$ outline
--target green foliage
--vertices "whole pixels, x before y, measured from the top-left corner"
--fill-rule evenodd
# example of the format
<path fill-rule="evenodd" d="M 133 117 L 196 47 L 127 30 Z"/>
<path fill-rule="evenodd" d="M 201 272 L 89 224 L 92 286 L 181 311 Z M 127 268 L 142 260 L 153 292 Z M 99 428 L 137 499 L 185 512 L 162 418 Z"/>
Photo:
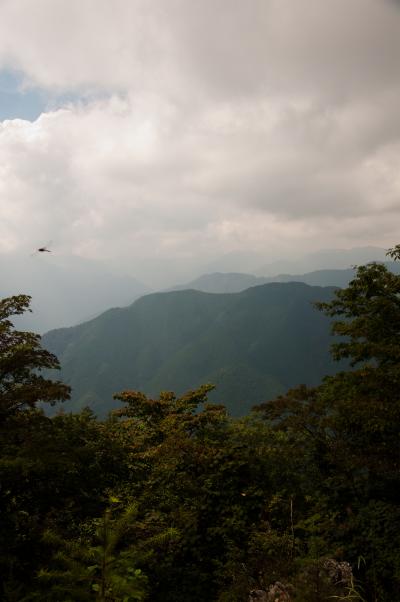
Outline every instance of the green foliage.
<path fill-rule="evenodd" d="M 47 585 L 38 594 L 41 600 L 55 601 L 62 600 L 97 600 L 101 602 L 135 602 L 144 600 L 147 580 L 136 564 L 135 546 L 121 547 L 121 542 L 127 535 L 137 515 L 137 506 L 129 503 L 118 516 L 112 506 L 106 509 L 101 519 L 93 519 L 77 539 L 68 541 L 64 540 L 54 532 L 46 531 L 43 536 L 44 542 L 55 548 L 50 568 L 38 570 L 38 580 Z M 111 497 L 111 504 L 115 506 L 119 500 Z"/>
<path fill-rule="evenodd" d="M 28 581 L 34 576 L 38 562 L 45 562 L 49 552 L 41 542 L 43 531 L 49 528 L 65 531 L 66 536 L 74 536 L 76 526 L 85 519 L 97 516 L 103 511 L 106 490 L 112 487 L 123 478 L 126 469 L 123 463 L 123 451 L 102 424 L 97 423 L 90 411 L 77 415 L 60 415 L 51 420 L 38 411 L 32 410 L 23 412 L 8 419 L 7 428 L 0 431 L 0 478 L 1 482 L 0 501 L 0 573 L 11 582 Z"/>
<path fill-rule="evenodd" d="M 206 385 L 179 398 L 172 393 L 162 393 L 158 399 L 152 399 L 131 390 L 117 396 L 127 404 L 127 408 L 113 413 L 123 418 L 119 426 L 130 445 L 130 465 L 140 462 L 141 471 L 137 471 L 145 480 L 145 490 L 134 489 L 143 514 L 140 523 L 145 531 L 159 530 L 173 524 L 180 536 L 170 543 L 167 550 L 155 550 L 146 563 L 145 573 L 152 576 L 152 600 L 212 600 L 236 583 L 242 571 L 239 559 L 245 548 L 249 535 L 267 511 L 266 501 L 271 494 L 271 478 L 281 479 L 282 475 L 275 463 L 274 439 L 279 438 L 258 418 L 235 422 L 228 418 L 225 408 L 205 403 L 211 387 Z M 245 575 L 242 588 L 249 589 L 251 580 L 257 577 L 255 568 L 253 577 Z M 281 522 L 284 531 L 291 518 L 288 512 Z"/>
<path fill-rule="evenodd" d="M 335 300 L 317 305 L 327 314 L 338 319 L 333 322 L 333 332 L 342 339 L 333 345 L 333 354 L 337 359 L 349 358 L 354 369 L 325 379 L 322 385 L 313 389 L 300 387 L 260 408 L 267 419 L 273 421 L 275 427 L 303 445 L 307 456 L 317 470 L 313 480 L 308 483 L 310 494 L 316 496 L 318 507 L 330 511 L 332 519 L 321 531 L 322 540 L 334 547 L 357 567 L 357 558 L 362 556 L 366 562 L 355 571 L 364 582 L 368 599 L 390 601 L 400 586 L 398 566 L 400 527 L 398 511 L 400 484 L 399 464 L 400 456 L 400 404 L 399 393 L 400 371 L 400 277 L 390 273 L 382 264 L 370 264 L 357 269 L 356 277 L 346 289 L 337 291 Z"/>
<path fill-rule="evenodd" d="M 400 359 L 400 349 L 398 343 L 398 335 L 400 328 L 400 277 L 392 273 L 382 264 L 373 263 L 358 268 L 356 277 L 347 288 L 337 291 L 335 300 L 327 303 L 318 303 L 317 306 L 330 316 L 337 316 L 341 318 L 333 322 L 332 332 L 345 338 L 341 342 L 333 344 L 332 349 L 335 359 L 350 358 L 352 366 L 364 362 L 375 361 L 377 366 L 387 369 L 391 366 L 397 367 Z"/>
<path fill-rule="evenodd" d="M 10 416 L 23 409 L 35 407 L 39 401 L 49 402 L 53 404 L 57 401 L 63 401 L 70 398 L 70 389 L 64 384 L 43 378 L 38 372 L 44 369 L 52 369 L 59 368 L 58 359 L 40 346 L 40 336 L 29 332 L 15 331 L 13 325 L 9 318 L 15 315 L 20 315 L 28 309 L 31 298 L 24 294 L 0 300 L 0 424 Z"/>

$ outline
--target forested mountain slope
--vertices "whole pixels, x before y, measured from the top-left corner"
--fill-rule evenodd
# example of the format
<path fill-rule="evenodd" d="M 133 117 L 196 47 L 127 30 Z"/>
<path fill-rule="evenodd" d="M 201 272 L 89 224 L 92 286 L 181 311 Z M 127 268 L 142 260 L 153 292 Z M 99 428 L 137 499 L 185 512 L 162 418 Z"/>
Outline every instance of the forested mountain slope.
<path fill-rule="evenodd" d="M 217 387 L 212 398 L 225 404 L 234 415 L 245 414 L 252 405 L 273 397 L 298 383 L 317 384 L 323 375 L 337 370 L 329 356 L 329 321 L 314 308 L 312 302 L 317 300 L 324 301 L 332 297 L 334 288 L 309 287 L 301 283 L 272 283 L 235 294 L 207 294 L 192 290 L 153 294 L 143 297 L 126 308 L 109 310 L 93 320 L 72 328 L 52 330 L 43 337 L 43 344 L 60 358 L 62 369 L 61 377 L 73 390 L 72 400 L 64 407 L 75 410 L 88 405 L 101 415 L 116 405 L 112 400 L 112 394 L 125 389 L 136 389 L 152 395 L 167 389 L 181 392 L 207 382 L 213 382 Z"/>

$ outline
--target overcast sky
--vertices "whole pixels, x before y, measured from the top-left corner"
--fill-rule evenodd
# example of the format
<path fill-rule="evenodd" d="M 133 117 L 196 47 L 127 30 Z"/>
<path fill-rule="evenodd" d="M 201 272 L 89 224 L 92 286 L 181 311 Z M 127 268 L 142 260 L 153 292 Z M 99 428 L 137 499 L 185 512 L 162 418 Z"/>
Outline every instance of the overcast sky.
<path fill-rule="evenodd" d="M 391 0 L 0 0 L 0 260 L 15 253 L 27 253 L 52 239 L 54 252 L 101 260 L 111 266 L 120 265 L 131 274 L 142 278 L 150 270 L 149 283 L 197 270 L 225 254 L 255 254 L 267 261 L 328 247 L 391 246 L 399 242 L 400 194 L 400 5 Z"/>

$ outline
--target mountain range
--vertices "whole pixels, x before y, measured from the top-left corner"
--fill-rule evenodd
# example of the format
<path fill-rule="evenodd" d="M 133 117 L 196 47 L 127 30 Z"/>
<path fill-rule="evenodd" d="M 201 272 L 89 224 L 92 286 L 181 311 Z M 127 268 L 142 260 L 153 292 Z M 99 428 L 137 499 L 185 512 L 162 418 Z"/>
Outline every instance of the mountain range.
<path fill-rule="evenodd" d="M 338 369 L 329 356 L 330 336 L 329 320 L 313 307 L 313 302 L 331 300 L 335 289 L 331 287 L 316 287 L 297 282 L 285 283 L 271 283 L 250 288 L 238 293 L 220 294 L 188 290 L 152 294 L 142 297 L 126 308 L 111 309 L 92 320 L 74 327 L 49 331 L 43 338 L 43 345 L 57 355 L 62 365 L 61 377 L 73 390 L 72 400 L 66 404 L 65 409 L 74 411 L 88 405 L 100 416 L 116 406 L 112 394 L 127 389 L 139 390 L 155 396 L 162 390 L 172 390 L 179 394 L 205 383 L 212 383 L 217 386 L 211 397 L 214 401 L 224 403 L 233 415 L 245 415 L 252 405 L 265 401 L 300 383 L 311 385 L 319 383 L 325 374 L 334 373 Z"/>
<path fill-rule="evenodd" d="M 209 274 L 205 274 L 185 284 L 175 286 L 172 290 L 179 290 L 192 289 L 212 293 L 231 293 L 243 291 L 247 288 L 261 285 L 273 282 L 302 282 L 314 286 L 335 286 L 341 288 L 346 287 L 355 275 L 355 268 L 349 268 L 347 269 L 323 269 L 301 274 L 279 274 L 275 276 L 265 277 L 250 274 L 234 272 L 226 273 L 222 273 L 218 272 Z M 400 267 L 398 263 L 392 262 L 383 262 L 393 273 L 400 274 Z"/>

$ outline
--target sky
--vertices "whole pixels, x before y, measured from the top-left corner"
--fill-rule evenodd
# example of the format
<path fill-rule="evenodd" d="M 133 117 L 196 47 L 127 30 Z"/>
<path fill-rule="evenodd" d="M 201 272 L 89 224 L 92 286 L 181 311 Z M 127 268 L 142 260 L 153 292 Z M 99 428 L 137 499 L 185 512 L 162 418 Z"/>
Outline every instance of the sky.
<path fill-rule="evenodd" d="M 52 240 L 52 253 L 98 261 L 143 280 L 151 286 L 167 285 L 198 274 L 230 257 L 230 269 L 242 269 L 327 248 L 348 248 L 372 245 L 388 248 L 399 242 L 400 194 L 400 4 L 393 0 L 248 0 L 0 0 L 0 262 L 10 260 L 14 255 L 30 257 L 32 250 Z"/>

